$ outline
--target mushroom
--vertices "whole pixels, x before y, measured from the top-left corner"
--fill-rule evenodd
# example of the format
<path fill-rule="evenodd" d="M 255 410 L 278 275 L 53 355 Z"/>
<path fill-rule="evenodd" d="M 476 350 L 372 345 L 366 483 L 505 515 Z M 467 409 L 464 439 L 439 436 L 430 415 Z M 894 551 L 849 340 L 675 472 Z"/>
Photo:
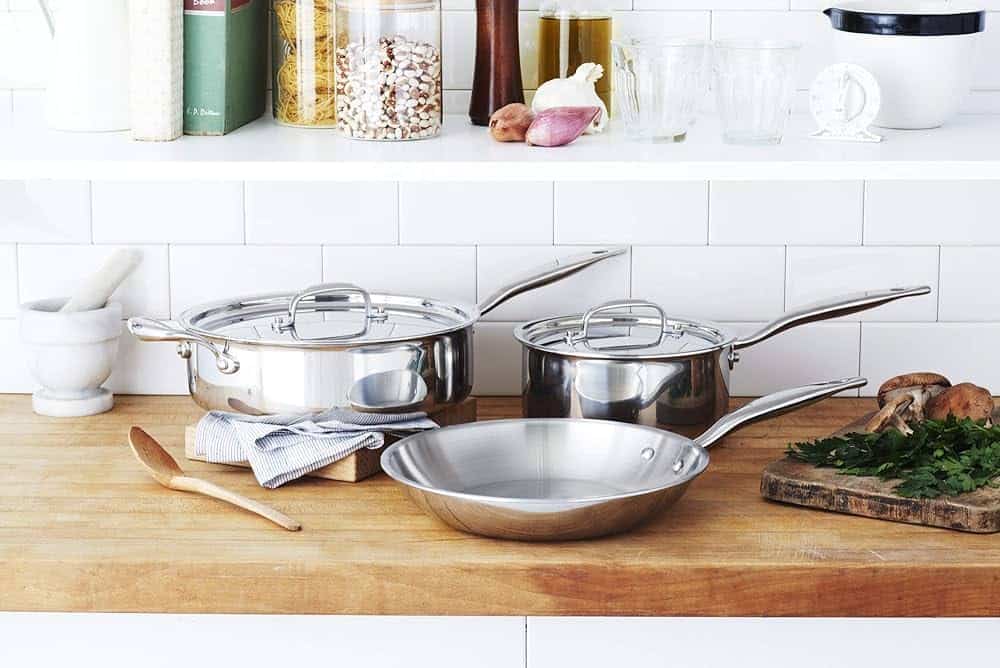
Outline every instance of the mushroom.
<path fill-rule="evenodd" d="M 951 386 L 950 381 L 942 375 L 930 372 L 918 372 L 896 376 L 884 382 L 878 390 L 878 402 L 880 409 L 865 425 L 866 432 L 879 432 L 889 428 L 894 428 L 905 434 L 913 433 L 907 423 L 924 420 L 925 405 L 928 401 L 942 393 Z"/>
<path fill-rule="evenodd" d="M 970 383 L 961 383 L 938 394 L 929 400 L 926 405 L 925 412 L 926 419 L 943 420 L 952 415 L 958 419 L 969 418 L 977 422 L 990 421 L 994 407 L 993 399 L 990 391 Z"/>

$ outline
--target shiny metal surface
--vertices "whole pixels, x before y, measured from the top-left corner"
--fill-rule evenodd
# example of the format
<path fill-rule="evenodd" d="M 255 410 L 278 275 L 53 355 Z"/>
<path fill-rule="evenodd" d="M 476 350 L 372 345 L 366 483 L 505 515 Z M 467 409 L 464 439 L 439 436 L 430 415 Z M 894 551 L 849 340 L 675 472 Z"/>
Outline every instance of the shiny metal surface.
<path fill-rule="evenodd" d="M 506 420 L 474 423 L 415 434 L 388 447 L 382 456 L 382 467 L 388 475 L 405 486 L 410 496 L 424 511 L 459 530 L 497 538 L 538 541 L 592 538 L 625 531 L 666 510 L 681 497 L 689 484 L 709 466 L 706 448 L 737 427 L 802 406 L 865 384 L 865 379 L 852 378 L 788 390 L 761 398 L 728 415 L 697 440 L 658 429 L 607 421 L 574 419 Z"/>
<path fill-rule="evenodd" d="M 553 263 L 507 285 L 477 307 L 419 297 L 369 292 L 351 284 L 324 284 L 293 294 L 262 295 L 215 302 L 187 310 L 174 322 L 132 317 L 127 326 L 136 337 L 150 341 L 178 341 L 178 352 L 187 362 L 189 389 L 195 401 L 205 409 L 231 410 L 234 404 L 258 413 L 314 412 L 339 407 L 371 412 L 436 411 L 468 398 L 472 385 L 472 327 L 481 314 L 524 291 L 552 283 L 603 260 L 624 253 L 623 248 L 591 252 Z"/>
<path fill-rule="evenodd" d="M 897 299 L 926 294 L 931 290 L 927 286 L 866 292 L 835 298 L 789 312 L 749 336 L 741 337 L 731 329 L 710 322 L 642 312 L 650 306 L 647 302 L 627 301 L 598 306 L 584 314 L 532 321 L 514 331 L 523 348 L 523 413 L 528 418 L 581 418 L 606 419 L 662 428 L 692 436 L 700 435 L 726 412 L 730 396 L 730 374 L 739 360 L 739 349 L 758 343 L 796 326 L 873 308 Z"/>

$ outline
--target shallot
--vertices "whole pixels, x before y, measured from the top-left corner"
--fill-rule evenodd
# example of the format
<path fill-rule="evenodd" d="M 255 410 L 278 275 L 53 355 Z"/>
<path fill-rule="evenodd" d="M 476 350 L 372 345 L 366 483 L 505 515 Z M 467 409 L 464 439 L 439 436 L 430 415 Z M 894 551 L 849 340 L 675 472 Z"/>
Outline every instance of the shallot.
<path fill-rule="evenodd" d="M 537 146 L 550 147 L 562 146 L 572 142 L 582 135 L 601 112 L 600 107 L 592 106 L 590 107 L 555 107 L 538 113 L 528 129 L 525 137 L 528 144 Z"/>
<path fill-rule="evenodd" d="M 490 118 L 489 125 L 491 135 L 497 142 L 525 142 L 525 135 L 534 118 L 534 114 L 527 105 L 520 103 L 513 103 L 505 106 L 493 113 Z"/>

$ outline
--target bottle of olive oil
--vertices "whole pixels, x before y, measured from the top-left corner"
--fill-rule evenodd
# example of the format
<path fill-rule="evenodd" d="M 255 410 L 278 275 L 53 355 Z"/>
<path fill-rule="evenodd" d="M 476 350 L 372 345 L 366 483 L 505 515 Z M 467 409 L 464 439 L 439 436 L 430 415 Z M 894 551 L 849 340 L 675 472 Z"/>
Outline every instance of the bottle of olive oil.
<path fill-rule="evenodd" d="M 572 75 L 580 64 L 591 62 L 599 64 L 604 68 L 604 75 L 596 84 L 596 91 L 610 111 L 611 107 L 611 55 L 612 19 L 610 11 L 593 0 L 551 0 L 542 5 L 540 13 L 539 49 L 538 60 L 538 85 L 555 78 L 566 78 Z"/>

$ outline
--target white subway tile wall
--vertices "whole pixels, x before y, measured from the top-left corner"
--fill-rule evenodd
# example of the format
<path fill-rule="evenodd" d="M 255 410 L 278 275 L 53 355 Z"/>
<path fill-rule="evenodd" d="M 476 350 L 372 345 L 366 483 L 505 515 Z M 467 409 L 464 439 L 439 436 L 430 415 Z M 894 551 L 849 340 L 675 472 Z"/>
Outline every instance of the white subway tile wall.
<path fill-rule="evenodd" d="M 940 309 L 938 315 L 940 321 L 1000 321 L 1000 291 L 996 287 L 1000 282 L 1000 247 L 942 247 L 940 261 Z"/>
<path fill-rule="evenodd" d="M 510 332 L 524 320 L 581 311 L 600 302 L 628 297 L 658 301 L 672 313 L 728 322 L 745 332 L 788 309 L 841 293 L 910 284 L 929 284 L 935 292 L 864 314 L 791 331 L 744 352 L 733 390 L 751 396 L 796 383 L 861 373 L 870 375 L 869 395 L 886 375 L 928 367 L 1000 389 L 1000 366 L 993 343 L 1000 332 L 1000 301 L 991 290 L 1000 276 L 1000 245 L 992 218 L 1000 187 L 992 183 L 881 182 L 797 183 L 782 182 L 592 183 L 324 184 L 220 183 L 122 184 L 34 181 L 0 183 L 0 194 L 12 194 L 16 208 L 0 197 L 0 343 L 17 347 L 16 304 L 32 299 L 66 294 L 77 280 L 121 243 L 135 243 L 144 251 L 144 265 L 117 293 L 128 314 L 166 316 L 207 300 L 256 292 L 291 290 L 322 282 L 348 281 L 368 287 L 475 303 L 529 268 L 600 245 L 627 245 L 631 253 L 519 298 L 489 313 L 477 329 L 476 392 L 483 394 L 517 394 L 520 389 L 520 351 Z M 112 386 L 122 393 L 185 393 L 183 366 L 169 345 L 136 343 L 126 334 Z M 0 368 L 0 393 L 31 390 L 31 380 L 16 359 Z M 287 214 L 280 203 L 291 200 Z"/>
<path fill-rule="evenodd" d="M 692 182 L 620 182 L 616 183 L 567 182 L 555 184 L 555 242 L 563 244 L 588 244 L 613 243 L 675 245 L 705 245 L 707 238 L 708 188 L 706 183 Z"/>
<path fill-rule="evenodd" d="M 175 245 L 170 248 L 169 278 L 170 282 L 171 309 L 174 316 L 193 306 L 213 300 L 271 292 L 292 292 L 320 283 L 323 279 L 322 250 L 319 245 L 305 246 Z"/>
<path fill-rule="evenodd" d="M 707 38 L 747 37 L 795 39 L 805 44 L 797 83 L 804 90 L 820 67 L 834 62 L 828 22 L 818 11 L 830 3 L 826 0 L 610 0 L 606 5 L 615 12 L 615 36 L 695 36 Z M 43 88 L 49 62 L 51 41 L 35 0 L 0 0 L 0 123 L 14 110 L 15 122 L 32 124 L 38 116 L 38 100 L 22 93 Z M 474 0 L 443 0 L 443 38 L 445 109 L 448 113 L 463 113 L 467 110 L 475 50 Z M 990 29 L 980 39 L 972 93 L 966 102 L 965 111 L 971 113 L 1000 112 L 1000 68 L 994 66 L 1000 56 L 1000 31 Z M 538 0 L 523 0 L 519 22 L 523 81 L 528 93 L 537 87 L 537 34 Z M 987 0 L 978 4 L 992 11 L 991 22 L 1000 11 L 1000 1 Z"/>
<path fill-rule="evenodd" d="M 398 242 L 397 209 L 397 184 L 389 182 L 348 183 L 313 182 L 305 183 L 280 182 L 247 182 L 245 192 L 246 226 L 246 243 L 251 244 L 279 244 L 322 243 L 343 245 L 394 244 Z"/>
<path fill-rule="evenodd" d="M 709 229 L 711 245 L 825 245 L 829 244 L 856 245 L 860 243 L 863 211 L 863 183 L 856 181 L 804 182 L 783 182 L 728 181 L 712 183 Z"/>

